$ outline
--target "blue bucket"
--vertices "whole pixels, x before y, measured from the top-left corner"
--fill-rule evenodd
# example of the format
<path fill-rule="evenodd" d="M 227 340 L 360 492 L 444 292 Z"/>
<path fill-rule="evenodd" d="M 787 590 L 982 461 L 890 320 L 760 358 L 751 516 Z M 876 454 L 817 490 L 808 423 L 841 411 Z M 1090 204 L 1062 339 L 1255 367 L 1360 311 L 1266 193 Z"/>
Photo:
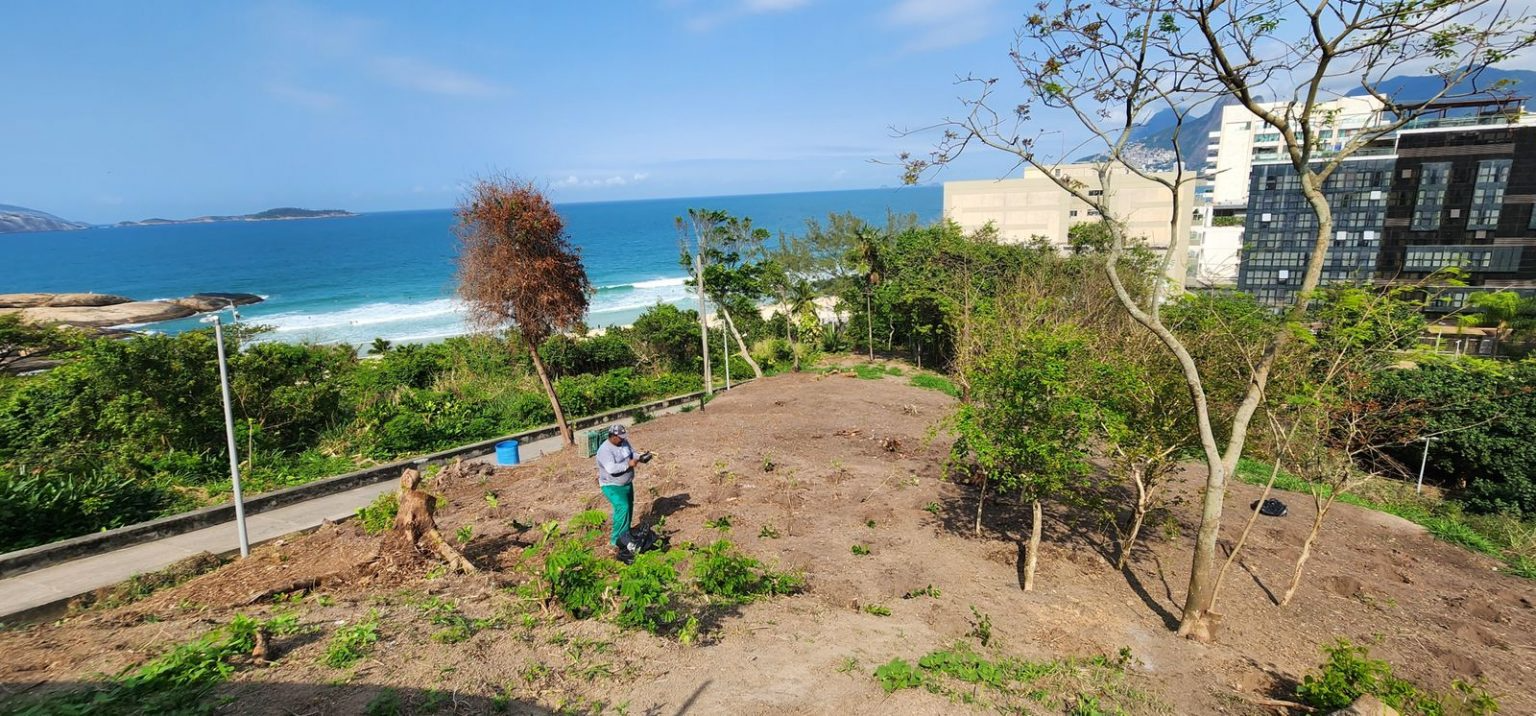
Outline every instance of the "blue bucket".
<path fill-rule="evenodd" d="M 507 466 L 516 465 L 520 464 L 519 443 L 517 440 L 509 440 L 496 443 L 496 459 L 498 465 Z"/>

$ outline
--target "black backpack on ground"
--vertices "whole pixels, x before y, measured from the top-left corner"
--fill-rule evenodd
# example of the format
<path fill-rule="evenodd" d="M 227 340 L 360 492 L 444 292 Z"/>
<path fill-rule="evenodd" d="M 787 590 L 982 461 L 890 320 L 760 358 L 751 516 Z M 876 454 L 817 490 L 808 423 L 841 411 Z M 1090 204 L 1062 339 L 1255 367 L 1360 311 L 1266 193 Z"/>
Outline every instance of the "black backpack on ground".
<path fill-rule="evenodd" d="M 1257 508 L 1261 515 L 1276 517 L 1283 517 L 1288 513 L 1288 509 L 1286 505 L 1278 499 L 1272 498 L 1268 498 L 1263 501 L 1262 506 L 1257 500 L 1249 506 L 1251 510 Z"/>
<path fill-rule="evenodd" d="M 665 537 L 657 534 L 649 528 L 641 527 L 627 531 L 619 536 L 617 548 L 618 559 L 626 564 L 632 563 L 635 556 L 645 552 L 660 550 L 665 550 L 667 546 Z"/>

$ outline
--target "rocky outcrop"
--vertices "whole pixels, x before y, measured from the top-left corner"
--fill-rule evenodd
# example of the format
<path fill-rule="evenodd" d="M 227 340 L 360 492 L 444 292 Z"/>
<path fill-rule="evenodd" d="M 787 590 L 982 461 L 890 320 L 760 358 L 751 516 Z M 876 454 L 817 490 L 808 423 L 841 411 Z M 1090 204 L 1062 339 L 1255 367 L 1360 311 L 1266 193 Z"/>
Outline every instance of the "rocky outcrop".
<path fill-rule="evenodd" d="M 79 326 L 102 327 L 130 324 L 150 323 L 194 316 L 199 311 L 168 301 L 131 301 L 108 306 L 88 307 L 84 306 L 70 307 L 38 307 L 22 309 L 20 314 L 24 320 L 33 323 L 61 323 Z"/>
<path fill-rule="evenodd" d="M 232 293 L 199 293 L 185 298 L 174 300 L 176 304 L 190 308 L 199 313 L 219 310 L 233 306 L 242 306 L 261 302 L 263 298 L 255 294 Z"/>
<path fill-rule="evenodd" d="M 66 293 L 62 294 L 46 293 L 19 293 L 17 294 L 0 294 L 0 308 L 65 307 L 94 307 L 107 306 L 131 302 L 130 298 L 108 294 L 84 293 Z"/>
<path fill-rule="evenodd" d="M 201 293 L 179 299 L 160 301 L 135 301 L 125 297 L 102 294 L 0 294 L 0 314 L 18 313 L 26 322 L 44 324 L 66 324 L 75 326 L 99 328 L 122 325 L 152 323 L 188 317 L 197 314 L 261 302 L 263 297 L 253 294 L 231 293 Z"/>

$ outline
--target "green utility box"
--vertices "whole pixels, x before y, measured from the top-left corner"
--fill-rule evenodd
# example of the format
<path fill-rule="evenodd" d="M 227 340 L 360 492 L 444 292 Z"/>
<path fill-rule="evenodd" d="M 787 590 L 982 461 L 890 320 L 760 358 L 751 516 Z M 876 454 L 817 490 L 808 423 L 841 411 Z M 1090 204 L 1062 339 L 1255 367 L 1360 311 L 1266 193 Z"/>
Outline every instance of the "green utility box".
<path fill-rule="evenodd" d="M 596 453 L 607 436 L 606 428 L 602 429 L 587 431 L 586 435 L 587 441 L 587 457 L 594 457 Z"/>

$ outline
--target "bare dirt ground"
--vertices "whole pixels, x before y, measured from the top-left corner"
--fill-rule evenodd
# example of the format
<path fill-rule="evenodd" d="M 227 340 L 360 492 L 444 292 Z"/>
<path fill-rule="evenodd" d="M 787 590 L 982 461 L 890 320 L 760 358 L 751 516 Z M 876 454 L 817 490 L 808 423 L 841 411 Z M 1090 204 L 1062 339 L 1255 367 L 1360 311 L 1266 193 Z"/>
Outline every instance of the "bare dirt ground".
<path fill-rule="evenodd" d="M 99 681 L 243 613 L 260 616 L 295 610 L 311 631 L 279 643 L 274 664 L 242 669 L 216 692 L 228 713 L 359 714 L 388 688 L 403 702 L 402 713 L 548 712 L 607 704 L 609 713 L 791 714 L 954 713 L 977 709 L 916 688 L 885 695 L 870 672 L 896 656 L 911 660 L 968 634 L 973 608 L 992 617 L 995 648 L 1031 660 L 1132 652 L 1127 685 L 1149 696 L 1133 710 L 1154 713 L 1276 713 L 1249 699 L 1281 697 L 1321 660 L 1319 646 L 1341 636 L 1365 644 L 1419 684 L 1444 689 L 1453 678 L 1482 679 L 1508 714 L 1536 714 L 1536 585 L 1495 572 L 1493 561 L 1434 540 L 1414 525 L 1347 505 L 1336 506 L 1291 606 L 1274 607 L 1312 515 L 1307 499 L 1288 494 L 1289 517 L 1261 519 L 1222 596 L 1223 624 L 1213 644 L 1194 644 L 1171 633 L 1184 588 L 1197 510 L 1189 500 L 1157 525 L 1125 574 L 1114 569 L 1112 540 L 1056 511 L 1049 517 L 1036 592 L 1021 592 L 1018 564 L 1027 511 L 990 502 L 983 537 L 973 535 L 974 489 L 942 479 L 948 441 L 929 437 L 953 402 L 942 393 L 913 387 L 903 375 L 868 381 L 847 375 L 800 374 L 769 378 L 723 396 L 702 411 L 666 417 L 633 428 L 631 442 L 658 455 L 637 480 L 636 509 L 643 524 L 664 515 L 674 544 L 719 537 L 705 522 L 729 516 L 731 538 L 748 554 L 806 575 L 805 593 L 745 605 L 713 621 L 702 643 L 691 646 L 597 621 L 554 620 L 532 628 L 487 629 L 457 644 L 437 643 L 415 603 L 432 595 L 457 601 L 469 617 L 488 616 L 511 601 L 519 553 L 539 532 L 514 527 L 564 519 L 586 508 L 605 508 L 590 461 L 573 450 L 528 466 L 433 487 L 448 499 L 437 514 L 445 536 L 473 524 L 467 554 L 487 572 L 465 576 L 436 574 L 424 565 L 372 572 L 353 569 L 377 552 L 378 542 L 349 521 L 258 549 L 251 557 L 125 607 L 91 611 L 59 623 L 0 633 L 0 684 L 10 696 Z M 381 616 L 381 642 L 361 665 L 339 670 L 318 663 L 335 625 L 358 621 L 372 610 Z M 1257 489 L 1232 487 L 1224 538 L 1234 540 Z M 291 604 L 250 597 L 322 576 L 329 578 Z M 941 596 L 904 599 L 904 594 L 931 584 Z M 889 617 L 861 611 L 872 603 L 890 608 Z"/>

